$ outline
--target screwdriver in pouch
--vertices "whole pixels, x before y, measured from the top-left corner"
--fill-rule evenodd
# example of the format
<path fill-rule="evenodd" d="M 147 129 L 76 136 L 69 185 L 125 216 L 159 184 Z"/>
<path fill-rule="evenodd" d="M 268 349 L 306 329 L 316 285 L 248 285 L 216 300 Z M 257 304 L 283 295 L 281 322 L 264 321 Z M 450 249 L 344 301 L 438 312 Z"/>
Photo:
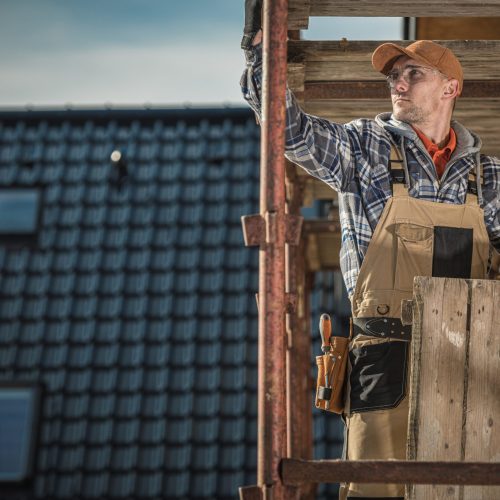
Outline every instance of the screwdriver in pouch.
<path fill-rule="evenodd" d="M 329 381 L 330 355 L 331 346 L 330 341 L 332 329 L 331 324 L 331 317 L 325 313 L 321 315 L 319 327 L 322 343 L 321 350 L 322 348 L 323 355 L 325 379 L 325 389 L 331 389 L 331 381 Z M 329 409 L 330 402 L 328 398 L 325 404 L 326 409 Z"/>

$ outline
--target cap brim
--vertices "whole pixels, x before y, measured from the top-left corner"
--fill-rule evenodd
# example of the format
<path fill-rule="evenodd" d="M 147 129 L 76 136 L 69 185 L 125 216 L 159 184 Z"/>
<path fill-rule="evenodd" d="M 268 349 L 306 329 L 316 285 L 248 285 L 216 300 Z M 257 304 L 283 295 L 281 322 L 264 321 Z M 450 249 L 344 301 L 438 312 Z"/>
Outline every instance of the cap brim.
<path fill-rule="evenodd" d="M 434 66 L 424 58 L 419 56 L 412 52 L 408 51 L 404 48 L 393 43 L 384 43 L 375 50 L 372 55 L 372 67 L 386 76 L 388 74 L 397 58 L 405 55 L 428 66 Z"/>

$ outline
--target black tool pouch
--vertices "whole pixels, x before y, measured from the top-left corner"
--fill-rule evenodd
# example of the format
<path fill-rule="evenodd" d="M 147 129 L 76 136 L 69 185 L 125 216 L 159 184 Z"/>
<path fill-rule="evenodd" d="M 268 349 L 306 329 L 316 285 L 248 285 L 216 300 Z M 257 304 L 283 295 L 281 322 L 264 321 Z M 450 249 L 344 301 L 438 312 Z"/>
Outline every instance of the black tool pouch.
<path fill-rule="evenodd" d="M 406 389 L 408 347 L 409 343 L 402 341 L 391 341 L 353 347 L 349 353 L 349 358 L 351 369 L 349 380 L 350 384 L 350 409 L 351 413 L 394 408 L 402 401 L 405 395 Z"/>

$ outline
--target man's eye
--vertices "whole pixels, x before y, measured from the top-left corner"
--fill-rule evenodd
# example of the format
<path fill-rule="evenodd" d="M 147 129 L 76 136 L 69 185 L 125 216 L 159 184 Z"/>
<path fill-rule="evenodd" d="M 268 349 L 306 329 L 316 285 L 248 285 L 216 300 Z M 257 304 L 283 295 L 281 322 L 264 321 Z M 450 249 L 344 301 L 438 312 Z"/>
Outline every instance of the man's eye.
<path fill-rule="evenodd" d="M 419 70 L 415 69 L 411 69 L 410 74 L 409 72 L 409 77 L 413 79 L 416 78 L 418 78 L 421 74 L 421 72 Z"/>

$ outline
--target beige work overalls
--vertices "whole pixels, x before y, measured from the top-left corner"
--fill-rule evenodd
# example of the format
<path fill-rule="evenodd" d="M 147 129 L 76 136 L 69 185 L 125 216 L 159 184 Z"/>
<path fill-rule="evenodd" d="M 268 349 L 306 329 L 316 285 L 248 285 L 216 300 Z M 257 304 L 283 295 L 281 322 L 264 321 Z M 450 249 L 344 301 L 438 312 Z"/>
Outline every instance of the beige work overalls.
<path fill-rule="evenodd" d="M 487 275 L 489 240 L 480 203 L 482 199 L 479 154 L 476 169 L 477 195 L 467 194 L 466 204 L 456 205 L 425 201 L 410 197 L 406 185 L 393 183 L 393 197 L 388 200 L 371 240 L 361 267 L 352 301 L 354 335 L 349 350 L 347 401 L 345 414 L 346 428 L 346 442 L 345 457 L 350 460 L 367 459 L 406 459 L 408 400 L 406 396 L 411 328 L 401 325 L 401 300 L 412 298 L 413 280 L 415 276 L 448 276 L 485 279 Z M 404 497 L 404 485 L 350 483 L 342 485 L 340 498 L 393 497 Z M 405 179 L 409 179 L 405 157 L 398 167 L 391 161 L 392 169 L 404 167 Z"/>

